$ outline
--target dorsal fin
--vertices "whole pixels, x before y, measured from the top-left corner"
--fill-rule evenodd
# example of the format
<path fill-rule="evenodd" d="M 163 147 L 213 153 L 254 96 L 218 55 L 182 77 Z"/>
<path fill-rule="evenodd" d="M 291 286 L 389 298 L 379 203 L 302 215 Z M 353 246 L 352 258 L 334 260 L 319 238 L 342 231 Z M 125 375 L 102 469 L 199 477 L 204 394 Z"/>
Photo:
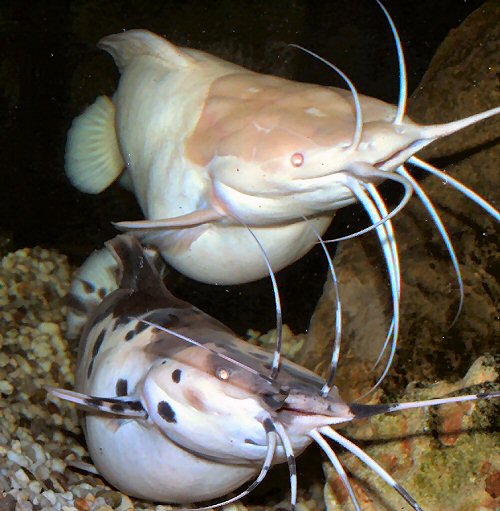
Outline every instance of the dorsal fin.
<path fill-rule="evenodd" d="M 129 235 L 120 235 L 106 243 L 106 248 L 95 251 L 88 258 L 73 278 L 67 298 L 68 309 L 67 320 L 68 327 L 67 332 L 68 338 L 75 339 L 79 337 L 83 328 L 89 317 L 93 314 L 105 297 L 120 288 L 129 291 L 142 292 L 163 305 L 176 306 L 180 303 L 167 289 L 163 283 L 163 278 L 166 271 L 166 266 L 156 250 L 144 249 L 136 239 Z"/>
<path fill-rule="evenodd" d="M 165 39 L 147 30 L 135 29 L 104 37 L 98 42 L 98 47 L 106 51 L 111 54 L 120 72 L 137 57 L 148 55 L 162 60 L 166 66 L 173 70 L 186 67 L 195 62 L 195 59 L 180 48 L 169 42 Z"/>
<path fill-rule="evenodd" d="M 165 264 L 157 252 L 148 251 L 147 253 L 138 240 L 132 236 L 126 235 L 119 235 L 105 243 L 106 247 L 111 253 L 118 264 L 117 283 L 119 288 L 137 291 L 141 291 L 151 296 L 159 296 L 163 297 L 171 295 L 163 283 L 163 275 L 166 270 Z"/>

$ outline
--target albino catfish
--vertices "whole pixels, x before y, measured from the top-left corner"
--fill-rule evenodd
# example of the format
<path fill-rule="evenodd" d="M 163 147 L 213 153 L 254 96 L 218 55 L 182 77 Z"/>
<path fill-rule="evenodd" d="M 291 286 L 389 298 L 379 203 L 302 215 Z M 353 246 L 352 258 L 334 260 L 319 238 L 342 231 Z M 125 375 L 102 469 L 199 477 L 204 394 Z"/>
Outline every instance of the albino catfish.
<path fill-rule="evenodd" d="M 343 72 L 350 90 L 298 82 L 260 74 L 195 49 L 179 47 L 146 30 L 130 30 L 102 38 L 98 46 L 111 54 L 122 75 L 113 98 L 101 97 L 74 121 L 68 135 L 65 170 L 72 184 L 86 193 L 99 193 L 117 179 L 134 192 L 147 220 L 119 222 L 118 226 L 155 245 L 167 261 L 184 274 L 201 281 L 218 284 L 239 284 L 268 276 L 267 260 L 275 273 L 308 253 L 330 224 L 336 210 L 359 200 L 375 225 L 398 212 L 414 189 L 418 192 L 446 240 L 456 267 L 456 259 L 439 217 L 418 184 L 403 166 L 408 161 L 440 176 L 440 171 L 412 156 L 431 142 L 500 112 L 499 107 L 451 123 L 421 127 L 406 116 L 406 75 L 403 55 L 397 31 L 383 6 L 397 42 L 401 77 L 400 98 L 398 107 L 358 93 Z M 397 181 L 406 188 L 405 200 L 389 215 L 375 185 L 386 179 Z M 499 212 L 447 174 L 445 179 L 499 219 Z M 400 271 L 387 250 L 385 254 L 394 288 Z M 384 246 L 387 238 L 398 249 L 385 224 L 376 230 Z"/>
<path fill-rule="evenodd" d="M 380 359 L 389 351 L 382 381 L 393 359 L 399 332 L 401 280 L 398 247 L 390 218 L 400 211 L 414 190 L 428 211 L 446 245 L 458 278 L 460 294 L 459 313 L 464 294 L 458 261 L 447 231 L 426 192 L 403 166 L 407 161 L 437 176 L 461 191 L 499 221 L 500 214 L 494 207 L 455 179 L 414 156 L 420 149 L 436 140 L 500 112 L 499 107 L 444 125 L 420 126 L 405 115 L 407 94 L 405 62 L 399 35 L 386 9 L 377 1 L 388 20 L 396 43 L 400 72 L 400 94 L 397 106 L 359 94 L 346 75 L 332 64 L 327 64 L 342 75 L 350 90 L 296 82 L 254 72 L 195 49 L 181 48 L 146 30 L 131 30 L 103 38 L 98 45 L 112 55 L 122 75 L 113 99 L 101 96 L 71 125 L 66 148 L 66 173 L 76 188 L 89 193 L 99 193 L 117 179 L 134 192 L 147 220 L 120 222 L 116 225 L 158 248 L 164 259 L 180 271 L 197 280 L 217 284 L 239 284 L 272 274 L 297 260 L 321 240 L 337 209 L 359 200 L 374 224 L 365 230 L 376 229 L 390 277 L 393 317 Z M 390 214 L 375 185 L 386 179 L 396 181 L 406 189 L 404 199 Z M 276 315 L 280 315 L 279 297 L 275 283 Z"/>
<path fill-rule="evenodd" d="M 292 509 L 296 502 L 297 488 L 296 457 L 313 441 L 317 442 L 340 475 L 356 509 L 360 508 L 345 471 L 325 436 L 357 456 L 401 495 L 415 511 L 422 509 L 410 494 L 379 464 L 337 431 L 337 427 L 356 419 L 411 408 L 500 396 L 500 392 L 469 395 L 401 404 L 364 405 L 344 402 L 334 385 L 324 392 L 325 382 L 313 372 L 284 359 L 275 375 L 270 377 L 273 355 L 240 339 L 224 325 L 193 306 L 174 297 L 163 284 L 164 262 L 151 251 L 145 251 L 133 236 L 121 235 L 107 243 L 108 247 L 91 255 L 92 267 L 100 266 L 101 272 L 94 282 L 85 280 L 85 267 L 77 277 L 72 299 L 82 309 L 91 308 L 80 342 L 75 390 L 49 389 L 53 395 L 84 407 L 82 423 L 90 454 L 97 470 L 108 482 L 129 495 L 153 501 L 184 504 L 222 497 L 253 479 L 249 486 L 235 496 L 210 506 L 215 507 L 235 501 L 247 494 L 262 481 L 273 464 L 287 462 L 289 467 Z M 101 295 L 102 303 L 92 306 L 96 291 Z M 95 284 L 107 286 L 96 290 Z"/>

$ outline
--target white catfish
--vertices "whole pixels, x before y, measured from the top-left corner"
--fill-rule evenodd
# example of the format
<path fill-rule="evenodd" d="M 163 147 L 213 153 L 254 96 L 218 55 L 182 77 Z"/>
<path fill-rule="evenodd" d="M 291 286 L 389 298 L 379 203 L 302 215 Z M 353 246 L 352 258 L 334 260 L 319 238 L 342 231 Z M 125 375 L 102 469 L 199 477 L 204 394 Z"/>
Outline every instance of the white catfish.
<path fill-rule="evenodd" d="M 99 263 L 109 285 L 101 294 L 108 293 L 89 315 L 80 343 L 75 391 L 50 389 L 53 395 L 76 403 L 84 408 L 83 427 L 90 454 L 97 470 L 110 483 L 127 494 L 149 500 L 173 503 L 190 503 L 223 496 L 253 478 L 254 482 L 239 494 L 215 505 L 219 506 L 238 500 L 261 482 L 273 464 L 285 461 L 289 464 L 292 508 L 295 503 L 297 482 L 295 459 L 313 440 L 317 442 L 337 469 L 357 509 L 359 505 L 340 462 L 324 436 L 329 437 L 356 455 L 398 492 L 417 511 L 422 507 L 374 460 L 332 428 L 358 418 L 410 408 L 499 396 L 500 392 L 447 398 L 412 403 L 369 406 L 344 402 L 333 385 L 324 396 L 324 381 L 311 371 L 284 359 L 275 378 L 269 377 L 274 355 L 240 339 L 225 326 L 193 306 L 174 297 L 162 283 L 162 260 L 143 250 L 136 238 L 122 234 L 106 244 L 107 248 L 91 257 Z M 85 292 L 92 293 L 92 282 L 87 282 L 73 298 L 73 303 L 86 303 Z"/>
<path fill-rule="evenodd" d="M 372 183 L 388 178 L 401 182 L 409 193 L 417 185 L 401 166 L 420 149 L 433 141 L 500 112 L 497 108 L 448 124 L 429 126 L 419 126 L 405 115 L 406 88 L 402 86 L 399 107 L 357 93 L 350 82 L 351 91 L 297 82 L 254 72 L 198 50 L 181 48 L 146 30 L 130 30 L 103 38 L 97 45 L 112 55 L 121 73 L 120 83 L 112 99 L 102 96 L 72 123 L 66 150 L 66 172 L 71 182 L 83 192 L 100 193 L 123 173 L 122 181 L 134 192 L 146 218 L 143 222 L 119 222 L 121 228 L 133 231 L 144 240 L 157 246 L 166 260 L 184 274 L 206 283 L 235 284 L 256 280 L 269 274 L 263 251 L 273 270 L 278 271 L 307 253 L 330 223 L 336 210 L 360 199 L 375 224 L 388 216 Z M 393 27 L 400 52 L 401 73 L 404 77 L 404 63 L 397 33 Z M 499 218 L 498 212 L 474 196 L 478 202 Z M 379 237 L 388 236 L 381 227 Z"/>

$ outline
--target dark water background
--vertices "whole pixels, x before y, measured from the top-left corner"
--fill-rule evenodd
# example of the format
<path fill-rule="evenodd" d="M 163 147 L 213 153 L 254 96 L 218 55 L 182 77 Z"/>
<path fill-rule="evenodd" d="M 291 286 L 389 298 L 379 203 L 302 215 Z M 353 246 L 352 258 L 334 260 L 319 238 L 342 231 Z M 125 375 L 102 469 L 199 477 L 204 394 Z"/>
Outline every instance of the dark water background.
<path fill-rule="evenodd" d="M 0 4 L 1 72 L 3 104 L 1 115 L 2 150 L 0 154 L 0 235 L 12 239 L 9 249 L 39 245 L 66 253 L 74 265 L 79 265 L 91 251 L 116 234 L 110 221 L 140 218 L 141 214 L 133 196 L 115 186 L 97 196 L 83 195 L 68 184 L 63 171 L 65 136 L 72 120 L 99 94 L 112 94 L 119 75 L 110 57 L 94 46 L 100 37 L 126 29 L 146 28 L 165 35 L 175 43 L 200 48 L 260 71 L 328 85 L 342 85 L 334 74 L 322 65 L 286 46 L 290 42 L 301 44 L 335 63 L 347 73 L 361 92 L 395 103 L 398 92 L 397 66 L 393 40 L 382 12 L 373 0 L 287 1 L 242 1 L 74 0 L 52 0 L 33 2 L 3 0 Z M 482 4 L 483 0 L 394 0 L 386 3 L 400 32 L 406 53 L 410 94 L 418 84 L 436 49 L 448 33 Z M 269 281 L 233 287 L 214 287 L 191 281 L 173 272 L 170 281 L 174 292 L 216 316 L 241 333 L 250 326 L 264 330 L 273 327 L 274 307 Z M 305 330 L 323 286 L 326 264 L 320 249 L 315 249 L 308 256 L 279 274 L 278 278 L 285 305 L 284 321 L 296 331 Z M 328 234 L 341 233 L 343 224 L 358 222 L 361 215 L 357 208 L 349 208 L 340 214 Z"/>

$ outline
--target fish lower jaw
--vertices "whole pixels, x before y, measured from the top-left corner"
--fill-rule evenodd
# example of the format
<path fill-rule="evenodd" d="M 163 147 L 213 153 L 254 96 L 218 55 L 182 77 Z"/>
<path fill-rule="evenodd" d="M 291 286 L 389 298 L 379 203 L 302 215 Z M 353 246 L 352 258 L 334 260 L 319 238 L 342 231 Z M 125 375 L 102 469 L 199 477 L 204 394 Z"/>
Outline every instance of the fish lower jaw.
<path fill-rule="evenodd" d="M 433 142 L 436 139 L 419 139 L 410 144 L 409 145 L 384 159 L 380 160 L 372 165 L 378 170 L 386 172 L 390 172 L 405 164 L 409 158 L 426 146 Z"/>
<path fill-rule="evenodd" d="M 338 416 L 338 417 L 300 410 L 292 408 L 282 408 L 279 413 L 280 419 L 284 424 L 289 434 L 296 437 L 307 437 L 309 433 L 322 427 L 340 424 L 351 421 L 353 416 L 349 417 Z"/>

